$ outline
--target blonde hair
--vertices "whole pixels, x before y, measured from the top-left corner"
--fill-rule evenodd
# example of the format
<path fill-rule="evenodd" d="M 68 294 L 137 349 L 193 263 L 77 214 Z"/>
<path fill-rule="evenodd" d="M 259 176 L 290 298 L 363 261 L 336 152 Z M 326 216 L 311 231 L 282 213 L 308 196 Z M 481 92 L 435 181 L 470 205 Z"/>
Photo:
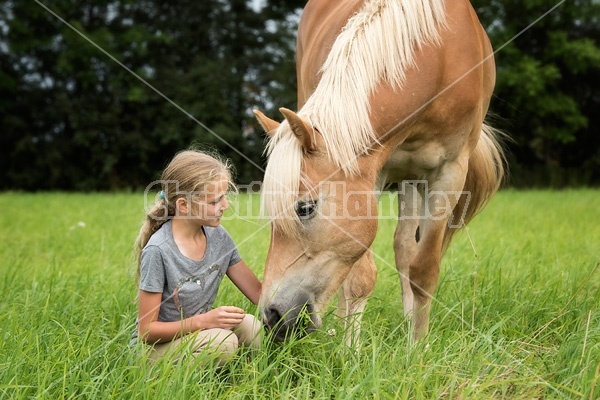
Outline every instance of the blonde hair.
<path fill-rule="evenodd" d="M 137 237 L 134 247 L 138 269 L 138 277 L 142 251 L 151 237 L 163 224 L 176 215 L 176 201 L 180 198 L 203 193 L 207 184 L 217 181 L 226 180 L 230 188 L 235 188 L 232 178 L 232 166 L 230 161 L 215 154 L 211 154 L 198 150 L 192 149 L 178 152 L 164 170 L 161 177 L 160 184 L 162 190 L 155 203 L 148 212 Z"/>

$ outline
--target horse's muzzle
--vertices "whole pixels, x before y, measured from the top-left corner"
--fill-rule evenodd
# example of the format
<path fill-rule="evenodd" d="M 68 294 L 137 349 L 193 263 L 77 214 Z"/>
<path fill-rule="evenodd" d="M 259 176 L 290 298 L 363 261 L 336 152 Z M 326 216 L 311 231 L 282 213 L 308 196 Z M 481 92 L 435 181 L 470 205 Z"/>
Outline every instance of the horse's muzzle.
<path fill-rule="evenodd" d="M 277 341 L 283 341 L 292 337 L 302 337 L 314 329 L 314 325 L 312 321 L 312 314 L 315 307 L 310 303 L 308 294 L 301 294 L 295 297 L 295 301 L 290 304 L 283 302 L 274 301 L 267 305 L 263 309 L 263 321 L 266 329 L 272 333 L 272 337 Z"/>

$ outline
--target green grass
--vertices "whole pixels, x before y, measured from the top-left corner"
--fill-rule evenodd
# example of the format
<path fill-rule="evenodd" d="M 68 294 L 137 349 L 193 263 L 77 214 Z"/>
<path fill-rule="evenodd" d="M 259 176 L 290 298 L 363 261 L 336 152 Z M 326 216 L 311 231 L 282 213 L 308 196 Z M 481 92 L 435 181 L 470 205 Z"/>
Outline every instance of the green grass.
<path fill-rule="evenodd" d="M 413 347 L 409 346 L 406 324 L 402 316 L 399 284 L 391 247 L 394 221 L 383 219 L 373 248 L 379 273 L 376 288 L 363 316 L 362 345 L 358 350 L 345 348 L 341 322 L 330 314 L 325 316 L 323 329 L 301 340 L 283 344 L 268 343 L 253 357 L 244 352 L 223 370 L 191 363 L 176 366 L 163 362 L 150 366 L 128 344 L 136 313 L 135 269 L 130 251 L 143 215 L 143 195 L 135 194 L 0 193 L 0 293 L 0 398 L 14 399 L 109 398 L 164 399 L 196 398 L 401 399 L 523 399 L 600 398 L 600 351 L 600 190 L 574 190 L 570 191 L 502 191 L 468 229 L 457 235 L 444 260 L 431 316 L 431 330 L 427 339 Z M 270 234 L 262 220 L 234 219 L 224 221 L 248 264 L 261 276 Z M 251 311 L 256 309 L 226 280 L 216 303 L 239 305 Z M 256 199 L 240 195 L 240 216 L 249 207 L 257 211 Z M 335 328 L 335 336 L 326 332 Z"/>

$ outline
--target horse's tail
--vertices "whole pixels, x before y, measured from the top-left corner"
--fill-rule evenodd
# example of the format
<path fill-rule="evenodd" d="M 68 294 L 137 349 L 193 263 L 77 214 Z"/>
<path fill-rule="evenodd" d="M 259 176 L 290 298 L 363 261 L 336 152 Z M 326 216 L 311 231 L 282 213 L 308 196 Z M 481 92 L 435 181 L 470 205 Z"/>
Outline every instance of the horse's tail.
<path fill-rule="evenodd" d="M 470 222 L 485 206 L 498 189 L 504 177 L 506 160 L 501 144 L 500 139 L 504 134 L 498 130 L 484 123 L 478 143 L 469 160 L 468 170 L 463 191 L 448 223 L 443 242 L 443 252 L 447 249 L 454 234 L 461 228 Z"/>

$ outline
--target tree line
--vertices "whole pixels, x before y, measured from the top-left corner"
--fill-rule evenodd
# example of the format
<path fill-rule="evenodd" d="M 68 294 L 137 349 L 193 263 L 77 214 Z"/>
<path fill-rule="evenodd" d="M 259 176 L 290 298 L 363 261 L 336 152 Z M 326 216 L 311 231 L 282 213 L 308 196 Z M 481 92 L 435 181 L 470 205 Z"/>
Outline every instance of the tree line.
<path fill-rule="evenodd" d="M 0 188 L 28 190 L 115 190 L 143 188 L 155 178 L 175 152 L 193 145 L 213 149 L 232 159 L 239 183 L 262 180 L 264 137 L 250 110 L 257 107 L 279 121 L 278 107 L 296 108 L 294 55 L 297 20 L 305 1 L 187 0 L 168 2 L 153 0 L 43 0 L 27 1 L 4 0 L 0 2 L 0 145 Z M 507 143 L 511 172 L 510 184 L 517 186 L 562 186 L 600 183 L 600 150 L 599 117 L 600 90 L 599 3 L 593 0 L 566 0 L 530 27 L 531 23 L 555 6 L 552 1 L 526 0 L 519 2 L 472 0 L 496 50 L 498 80 L 491 108 L 491 124 L 506 131 L 513 140 Z"/>

